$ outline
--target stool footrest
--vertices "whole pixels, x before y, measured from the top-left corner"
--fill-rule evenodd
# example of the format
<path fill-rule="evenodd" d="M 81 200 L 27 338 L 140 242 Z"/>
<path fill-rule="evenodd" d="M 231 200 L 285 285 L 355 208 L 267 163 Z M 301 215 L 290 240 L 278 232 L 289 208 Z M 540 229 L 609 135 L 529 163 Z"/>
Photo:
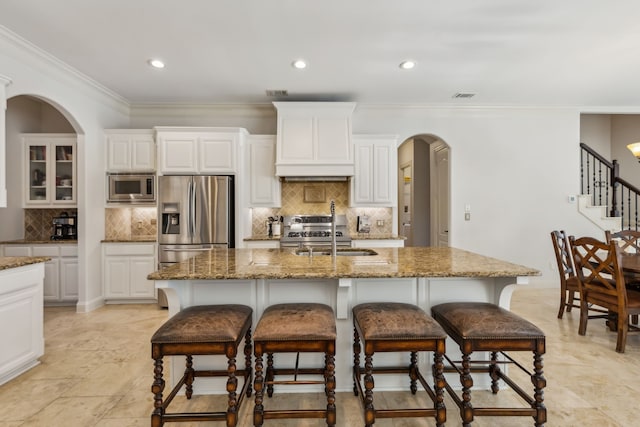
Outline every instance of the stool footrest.
<path fill-rule="evenodd" d="M 264 411 L 263 415 L 262 415 L 264 419 L 276 419 L 299 418 L 326 418 L 326 409 L 319 409 L 315 410 L 311 409 L 304 410 L 300 409 L 301 410 L 274 410 Z"/>

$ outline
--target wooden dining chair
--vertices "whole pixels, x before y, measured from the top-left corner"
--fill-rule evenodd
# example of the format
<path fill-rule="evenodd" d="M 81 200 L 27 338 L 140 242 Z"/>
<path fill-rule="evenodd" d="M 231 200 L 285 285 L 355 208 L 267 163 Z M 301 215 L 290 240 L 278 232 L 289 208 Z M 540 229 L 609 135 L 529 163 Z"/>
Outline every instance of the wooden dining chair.
<path fill-rule="evenodd" d="M 562 320 L 564 311 L 570 312 L 573 307 L 580 308 L 579 301 L 579 289 L 578 278 L 575 272 L 574 265 L 570 251 L 568 238 L 566 234 L 563 230 L 559 231 L 555 230 L 550 233 L 556 258 L 558 270 L 560 278 L 560 303 L 557 317 Z"/>
<path fill-rule="evenodd" d="M 617 336 L 616 351 L 623 354 L 626 346 L 627 332 L 632 331 L 640 331 L 637 327 L 629 324 L 629 316 L 640 314 L 640 292 L 626 288 L 622 266 L 622 249 L 613 241 L 608 243 L 589 237 L 576 238 L 569 236 L 571 252 L 579 281 L 581 300 L 579 335 L 585 335 L 588 321 L 588 304 L 593 304 L 607 309 L 612 312 L 617 314 Z"/>
<path fill-rule="evenodd" d="M 613 239 L 618 241 L 618 245 L 622 250 L 623 254 L 640 255 L 640 231 L 634 230 L 622 230 L 618 232 L 613 233 L 606 229 L 605 234 L 605 239 L 608 244 L 612 239 Z"/>

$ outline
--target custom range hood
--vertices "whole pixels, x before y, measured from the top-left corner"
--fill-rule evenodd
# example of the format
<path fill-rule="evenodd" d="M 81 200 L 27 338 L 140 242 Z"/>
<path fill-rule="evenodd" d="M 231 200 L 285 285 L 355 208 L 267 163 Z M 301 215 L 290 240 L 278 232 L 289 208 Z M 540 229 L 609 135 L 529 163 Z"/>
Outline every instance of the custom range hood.
<path fill-rule="evenodd" d="M 355 173 L 352 133 L 352 115 L 356 104 L 343 102 L 273 102 L 278 112 L 276 155 L 276 175 L 288 180 L 325 181 L 345 180 Z"/>

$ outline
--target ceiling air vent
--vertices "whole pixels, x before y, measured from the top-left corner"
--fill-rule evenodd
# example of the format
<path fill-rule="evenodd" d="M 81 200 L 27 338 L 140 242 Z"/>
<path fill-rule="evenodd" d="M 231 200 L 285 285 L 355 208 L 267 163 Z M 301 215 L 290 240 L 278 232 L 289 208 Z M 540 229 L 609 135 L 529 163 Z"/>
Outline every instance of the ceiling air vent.
<path fill-rule="evenodd" d="M 266 95 L 272 97 L 279 97 L 288 96 L 288 91 L 286 90 L 266 90 Z"/>
<path fill-rule="evenodd" d="M 475 96 L 475 93 L 456 93 L 451 97 L 454 98 L 464 98 L 466 99 L 471 98 Z"/>

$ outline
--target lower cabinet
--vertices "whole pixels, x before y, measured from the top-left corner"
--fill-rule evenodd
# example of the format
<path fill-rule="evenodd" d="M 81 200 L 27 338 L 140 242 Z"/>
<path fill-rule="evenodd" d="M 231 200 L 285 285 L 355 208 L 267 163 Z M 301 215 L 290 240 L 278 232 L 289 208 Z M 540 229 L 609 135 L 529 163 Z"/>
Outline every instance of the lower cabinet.
<path fill-rule="evenodd" d="M 156 270 L 156 245 L 151 243 L 130 243 L 102 243 L 102 270 L 104 295 L 107 303 L 140 302 L 156 302 L 156 293 L 154 282 L 147 279 L 147 275 Z"/>
<path fill-rule="evenodd" d="M 78 302 L 78 253 L 77 244 L 43 244 L 41 245 L 4 245 L 3 256 L 19 256 L 50 257 L 51 259 L 44 264 L 45 274 L 43 286 L 43 299 L 45 305 L 72 305 Z"/>

